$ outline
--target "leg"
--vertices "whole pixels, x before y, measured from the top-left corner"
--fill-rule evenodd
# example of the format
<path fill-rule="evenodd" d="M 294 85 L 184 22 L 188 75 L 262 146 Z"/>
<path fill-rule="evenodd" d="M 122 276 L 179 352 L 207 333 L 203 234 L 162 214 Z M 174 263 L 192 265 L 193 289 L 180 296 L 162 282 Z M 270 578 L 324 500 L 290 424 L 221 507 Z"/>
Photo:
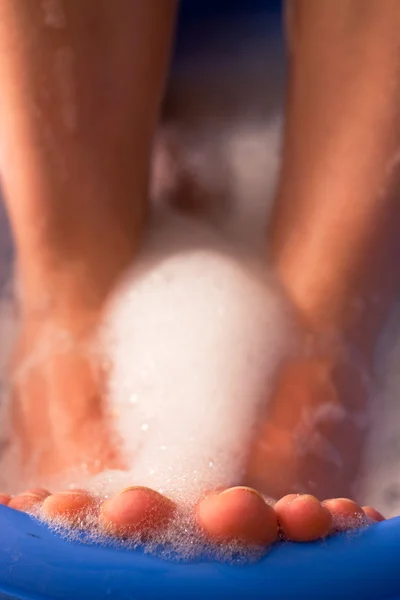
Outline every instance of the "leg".
<path fill-rule="evenodd" d="M 197 515 L 200 523 L 213 539 L 238 538 L 248 542 L 269 543 L 276 538 L 278 516 L 287 537 L 300 540 L 314 539 L 331 531 L 332 514 L 313 497 L 286 498 L 276 505 L 275 511 L 253 490 L 246 488 L 234 488 L 228 491 L 208 496 L 198 507 Z M 152 491 L 137 488 L 128 490 L 104 504 L 101 510 L 101 522 L 117 534 L 133 531 L 143 527 L 150 513 L 153 518 L 153 525 L 162 526 L 173 512 L 174 508 L 169 501 Z M 56 494 L 44 497 L 35 491 L 12 499 L 9 505 L 22 508 L 28 503 L 30 507 L 43 504 L 43 509 L 50 518 L 61 515 L 70 517 L 73 522 L 77 514 L 93 506 L 93 499 L 84 492 Z M 10 501 L 4 497 L 4 502 Z M 356 507 L 355 512 L 360 509 Z"/>
<path fill-rule="evenodd" d="M 175 0 L 142 2 L 95 0 L 83 3 L 78 0 L 56 3 L 6 1 L 0 7 L 0 64 L 2 75 L 2 92 L 0 102 L 0 126 L 2 134 L 2 167 L 6 201 L 17 245 L 18 274 L 21 291 L 22 330 L 15 359 L 15 421 L 24 457 L 29 457 L 38 435 L 49 442 L 35 468 L 44 476 L 81 461 L 86 455 L 92 469 L 98 463 L 100 447 L 106 461 L 115 459 L 114 452 L 99 438 L 104 415 L 92 370 L 83 351 L 75 348 L 90 335 L 109 291 L 136 251 L 146 210 L 150 155 L 169 57 L 176 4 Z M 25 362 L 41 343 L 45 345 L 49 354 L 46 360 L 22 373 Z M 67 353 L 56 352 L 58 330 L 66 330 L 71 343 Z M 44 420 L 50 413 L 50 388 L 53 413 L 59 417 Z M 53 454 L 52 465 L 44 458 L 47 451 Z"/>
<path fill-rule="evenodd" d="M 376 341 L 399 284 L 397 264 L 400 215 L 397 192 L 399 178 L 398 145 L 400 137 L 399 82 L 400 72 L 397 31 L 400 24 L 400 5 L 393 0 L 341 1 L 298 0 L 289 4 L 290 69 L 283 168 L 276 210 L 272 221 L 270 251 L 282 282 L 297 308 L 307 339 L 314 343 L 310 356 L 301 357 L 289 365 L 281 377 L 271 410 L 271 419 L 262 430 L 251 467 L 253 484 L 267 486 L 271 493 L 279 495 L 301 489 L 327 497 L 338 494 L 348 495 L 357 473 L 365 434 L 362 421 L 367 409 L 368 380 L 373 374 L 373 358 Z M 263 465 L 268 462 L 278 466 L 263 476 Z"/>
<path fill-rule="evenodd" d="M 130 259 L 137 246 L 146 206 L 150 154 L 168 61 L 175 8 L 175 0 L 168 0 L 161 5 L 155 1 L 133 3 L 121 0 L 111 6 L 108 2 L 86 2 L 84 7 L 77 1 L 60 4 L 60 14 L 46 14 L 42 3 L 32 0 L 28 2 L 2 2 L 0 39 L 3 80 L 0 111 L 3 151 L 3 177 L 7 202 L 18 247 L 19 273 L 24 292 L 24 304 L 31 313 L 49 305 L 61 313 L 70 313 L 71 302 L 86 303 L 85 309 L 97 310 L 118 273 Z M 106 234 L 107 243 L 102 246 L 97 242 Z M 54 293 L 61 286 L 65 294 Z"/>

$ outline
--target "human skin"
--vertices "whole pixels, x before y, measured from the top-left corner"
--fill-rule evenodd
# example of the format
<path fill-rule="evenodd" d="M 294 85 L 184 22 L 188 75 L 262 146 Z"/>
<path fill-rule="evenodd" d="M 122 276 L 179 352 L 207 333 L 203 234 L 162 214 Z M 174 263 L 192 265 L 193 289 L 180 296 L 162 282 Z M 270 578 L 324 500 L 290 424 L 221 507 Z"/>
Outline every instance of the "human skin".
<path fill-rule="evenodd" d="M 390 0 L 379 2 L 296 0 L 287 5 L 289 69 L 282 173 L 268 238 L 268 249 L 280 278 L 297 309 L 307 343 L 309 356 L 302 356 L 285 367 L 274 398 L 269 422 L 262 425 L 261 440 L 252 468 L 258 474 L 262 464 L 279 464 L 279 473 L 270 471 L 270 484 L 277 495 L 293 491 L 293 481 L 301 482 L 305 490 L 311 491 L 307 481 L 314 480 L 321 495 L 349 494 L 360 463 L 365 433 L 356 417 L 367 410 L 368 389 L 373 379 L 375 343 L 399 286 L 397 259 L 399 248 L 400 205 L 398 200 L 400 119 L 400 56 L 397 29 L 400 22 L 400 4 Z M 299 425 L 306 409 L 315 410 L 325 402 L 346 410 L 348 416 L 335 422 L 321 421 L 314 430 L 340 451 L 343 462 L 321 459 L 311 449 L 300 459 L 292 433 Z M 272 461 L 277 446 L 281 447 L 281 461 Z M 255 474 L 255 483 L 262 483 Z"/>
<path fill-rule="evenodd" d="M 176 8 L 175 1 L 73 0 L 53 6 L 54 12 L 46 12 L 38 1 L 3 0 L 0 9 L 0 65 L 3 89 L 0 99 L 0 128 L 2 132 L 2 168 L 6 202 L 16 242 L 22 325 L 14 359 L 15 380 L 13 404 L 15 434 L 28 458 L 40 439 L 45 440 L 37 467 L 39 476 L 72 467 L 84 458 L 92 471 L 124 463 L 114 446 L 98 381 L 82 352 L 53 356 L 50 372 L 38 363 L 22 378 L 20 368 L 44 338 L 50 341 L 60 327 L 80 345 L 93 333 L 111 289 L 138 250 L 146 214 L 151 152 L 168 65 Z M 306 488 L 310 461 L 318 492 L 347 493 L 362 449 L 362 431 L 356 432 L 351 421 L 341 423 L 340 436 L 350 466 L 324 481 L 325 461 L 300 459 L 290 439 L 305 406 L 315 410 L 329 393 L 334 402 L 356 411 L 365 409 L 366 399 L 359 373 L 372 370 L 371 357 L 377 334 L 397 286 L 391 258 L 396 248 L 397 207 L 396 196 L 400 60 L 397 36 L 400 24 L 400 7 L 396 0 L 298 0 L 287 6 L 290 60 L 283 169 L 269 240 L 269 253 L 285 290 L 296 308 L 305 337 L 313 341 L 312 357 L 301 357 L 286 367 L 274 397 L 269 422 L 261 424 L 249 468 L 248 483 L 278 497 L 292 491 L 299 479 Z M 207 498 L 199 508 L 199 519 L 210 532 L 228 504 L 233 516 L 225 531 L 237 525 L 241 502 L 274 529 L 278 512 L 247 502 L 249 492 L 242 489 L 230 495 Z M 138 490 L 122 503 L 120 495 L 106 504 L 103 513 L 117 528 L 155 504 L 168 515 L 171 505 L 153 492 Z M 87 499 L 76 494 L 43 498 L 49 516 Z M 327 509 L 317 502 L 314 522 L 324 524 L 304 532 L 304 540 L 329 531 Z M 294 404 L 290 384 L 294 371 L 301 386 L 300 402 Z M 339 434 L 334 424 L 323 422 L 323 435 L 334 443 Z M 38 401 L 43 415 L 58 407 L 60 419 L 38 419 Z M 360 359 L 354 364 L 343 359 L 349 346 Z M 350 380 L 361 388 L 354 399 L 348 388 Z M 354 407 L 345 404 L 349 396 L 357 403 Z M 107 238 L 108 246 L 97 241 Z"/>

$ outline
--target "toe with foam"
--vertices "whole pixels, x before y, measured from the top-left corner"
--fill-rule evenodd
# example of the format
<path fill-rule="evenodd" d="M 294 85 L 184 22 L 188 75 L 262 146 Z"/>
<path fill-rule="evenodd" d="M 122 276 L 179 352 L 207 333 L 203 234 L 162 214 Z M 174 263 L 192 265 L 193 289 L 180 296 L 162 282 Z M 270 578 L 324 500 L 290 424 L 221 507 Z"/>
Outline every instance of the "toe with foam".
<path fill-rule="evenodd" d="M 366 516 L 359 504 L 347 498 L 336 498 L 323 501 L 321 505 L 328 509 L 332 516 L 333 522 L 333 529 L 336 531 L 344 531 L 360 527 L 366 524 Z"/>
<path fill-rule="evenodd" d="M 40 508 L 46 498 L 50 495 L 49 491 L 42 488 L 34 488 L 29 490 L 12 498 L 10 498 L 7 504 L 10 508 L 25 512 L 33 512 Z"/>
<path fill-rule="evenodd" d="M 332 516 L 328 509 L 321 504 L 314 496 L 297 494 L 291 494 L 284 497 L 275 504 L 275 509 L 278 519 L 281 531 L 285 538 L 292 541 L 300 542 L 304 542 L 316 540 L 325 537 L 331 533 L 332 529 Z"/>
<path fill-rule="evenodd" d="M 101 507 L 100 512 L 100 524 L 107 532 L 116 535 L 142 534 L 146 535 L 159 530 L 167 526 L 175 511 L 175 504 L 169 499 L 155 491 L 144 487 L 131 487 L 123 491 L 110 500 L 106 500 Z"/>
<path fill-rule="evenodd" d="M 88 492 L 84 490 L 71 490 L 61 492 L 48 496 L 44 501 L 42 507 L 42 513 L 44 517 L 50 520 L 59 519 L 63 521 L 67 524 L 74 525 L 78 523 L 85 515 L 97 508 L 97 500 Z"/>
<path fill-rule="evenodd" d="M 272 543 L 277 539 L 278 531 L 278 525 L 275 511 L 264 499 L 260 494 L 251 488 L 245 487 L 233 487 L 222 492 L 208 495 L 198 503 L 196 514 L 198 523 L 209 538 L 215 541 L 224 541 L 237 540 L 242 543 L 266 546 Z"/>

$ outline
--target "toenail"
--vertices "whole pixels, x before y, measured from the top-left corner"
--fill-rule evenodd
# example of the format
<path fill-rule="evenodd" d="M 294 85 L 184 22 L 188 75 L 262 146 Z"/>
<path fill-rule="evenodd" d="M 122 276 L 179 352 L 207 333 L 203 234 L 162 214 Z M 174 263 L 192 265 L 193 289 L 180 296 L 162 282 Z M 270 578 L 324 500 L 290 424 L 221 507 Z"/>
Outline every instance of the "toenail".
<path fill-rule="evenodd" d="M 314 503 L 320 504 L 320 502 L 315 496 L 308 494 L 298 494 L 297 496 L 290 501 L 288 502 L 291 503 L 296 502 L 301 499 L 302 501 L 307 500 L 305 501 L 310 501 Z"/>
<path fill-rule="evenodd" d="M 167 499 L 165 496 L 157 491 L 151 488 L 144 486 L 129 486 L 120 492 L 116 494 L 116 497 L 124 494 L 128 492 L 133 492 L 140 491 L 146 494 Z"/>
<path fill-rule="evenodd" d="M 57 492 L 57 495 L 70 495 L 77 496 L 81 495 L 81 496 L 85 495 L 86 496 L 90 496 L 90 493 L 86 490 L 76 489 L 72 489 L 74 490 L 64 490 L 60 492 Z"/>
<path fill-rule="evenodd" d="M 117 496 L 123 494 L 127 492 L 139 490 L 143 490 L 148 491 L 146 490 L 150 489 L 143 486 L 130 486 L 126 488 L 125 488 L 120 492 L 117 495 Z"/>
<path fill-rule="evenodd" d="M 40 488 L 33 488 L 25 491 L 21 494 L 19 495 L 26 496 L 31 496 L 38 497 L 43 500 L 49 496 L 50 496 L 50 492 L 46 489 Z"/>
<path fill-rule="evenodd" d="M 222 495 L 230 493 L 238 490 L 242 490 L 250 493 L 257 497 L 265 503 L 265 499 L 263 495 L 259 492 L 253 488 L 246 486 L 235 486 L 230 488 L 229 488 L 219 493 L 221 494 L 218 495 Z"/>
<path fill-rule="evenodd" d="M 303 495 L 299 493 L 295 494 L 289 494 L 285 496 L 284 496 L 279 500 L 278 500 L 277 504 L 280 504 L 282 501 L 282 504 L 288 505 L 293 503 L 295 501 L 302 497 L 304 497 L 304 495 Z"/>
<path fill-rule="evenodd" d="M 20 494 L 19 493 L 19 497 L 22 497 L 35 498 L 39 500 L 45 499 L 43 497 L 43 496 L 38 493 L 32 492 L 24 492 Z"/>
<path fill-rule="evenodd" d="M 161 502 L 165 506 L 169 505 L 171 508 L 175 506 L 174 502 L 166 496 L 155 490 L 151 488 L 144 486 L 131 486 L 124 489 L 115 496 L 115 498 L 123 495 L 128 492 L 141 492 L 144 497 L 151 503 L 157 503 Z"/>

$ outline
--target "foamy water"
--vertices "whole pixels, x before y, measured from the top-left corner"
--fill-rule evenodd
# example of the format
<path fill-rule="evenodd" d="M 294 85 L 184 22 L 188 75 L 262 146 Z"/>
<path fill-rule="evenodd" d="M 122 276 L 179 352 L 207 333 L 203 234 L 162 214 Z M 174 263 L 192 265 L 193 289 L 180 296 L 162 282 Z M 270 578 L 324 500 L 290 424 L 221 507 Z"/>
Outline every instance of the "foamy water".
<path fill-rule="evenodd" d="M 175 215 L 168 211 L 155 219 L 141 254 L 112 302 L 105 321 L 108 350 L 111 364 L 110 398 L 116 415 L 115 424 L 123 439 L 133 467 L 127 479 L 185 500 L 198 498 L 202 493 L 217 487 L 243 483 L 248 452 L 257 422 L 265 411 L 278 365 L 293 348 L 295 338 L 288 306 L 263 261 L 257 261 L 237 245 L 228 243 L 210 227 L 191 219 Z"/>

